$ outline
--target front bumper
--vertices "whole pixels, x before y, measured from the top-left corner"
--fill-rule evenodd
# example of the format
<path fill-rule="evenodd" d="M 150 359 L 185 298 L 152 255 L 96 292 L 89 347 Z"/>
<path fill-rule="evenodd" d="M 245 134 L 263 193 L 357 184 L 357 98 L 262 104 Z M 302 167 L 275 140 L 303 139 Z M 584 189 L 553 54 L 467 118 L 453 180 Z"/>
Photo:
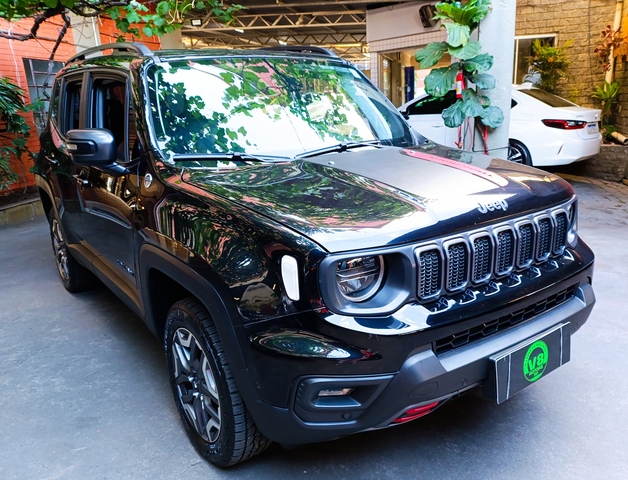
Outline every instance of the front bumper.
<path fill-rule="evenodd" d="M 285 444 L 303 444 L 329 440 L 366 430 L 383 428 L 393 425 L 410 409 L 427 405 L 440 404 L 452 397 L 484 383 L 489 377 L 490 357 L 558 325 L 569 322 L 572 334 L 586 322 L 595 302 L 591 281 L 593 267 L 591 263 L 574 278 L 566 279 L 563 284 L 552 286 L 552 290 L 557 291 L 568 283 L 577 281 L 573 298 L 516 326 L 438 355 L 434 353 L 433 342 L 428 342 L 413 350 L 396 372 L 366 375 L 302 375 L 293 381 L 286 409 L 277 407 L 259 400 L 253 405 L 247 404 L 259 428 L 269 439 Z M 354 388 L 348 396 L 318 397 L 321 390 L 338 390 L 344 388 Z M 500 315 L 501 311 L 485 315 L 487 322 Z"/>

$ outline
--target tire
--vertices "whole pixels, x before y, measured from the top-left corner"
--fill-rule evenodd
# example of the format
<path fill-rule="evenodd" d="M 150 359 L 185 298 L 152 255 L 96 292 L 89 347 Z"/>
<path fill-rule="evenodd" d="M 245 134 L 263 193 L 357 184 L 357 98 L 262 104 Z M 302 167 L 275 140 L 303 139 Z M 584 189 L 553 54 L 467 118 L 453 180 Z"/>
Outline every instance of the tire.
<path fill-rule="evenodd" d="M 532 166 L 532 162 L 530 154 L 528 149 L 520 142 L 516 140 L 510 139 L 509 142 L 508 156 L 508 160 L 514 163 L 518 163 L 530 166 Z"/>
<path fill-rule="evenodd" d="M 170 383 L 176 405 L 189 438 L 202 456 L 219 467 L 227 467 L 243 461 L 265 450 L 272 442 L 264 437 L 257 428 L 240 395 L 231 373 L 215 326 L 207 310 L 193 297 L 178 302 L 172 306 L 167 316 L 165 332 L 165 347 Z"/>
<path fill-rule="evenodd" d="M 77 293 L 91 289 L 97 284 L 97 280 L 93 273 L 75 260 L 68 248 L 62 226 L 55 213 L 51 212 L 49 215 L 49 222 L 52 246 L 55 259 L 56 266 L 63 285 L 68 292 Z"/>

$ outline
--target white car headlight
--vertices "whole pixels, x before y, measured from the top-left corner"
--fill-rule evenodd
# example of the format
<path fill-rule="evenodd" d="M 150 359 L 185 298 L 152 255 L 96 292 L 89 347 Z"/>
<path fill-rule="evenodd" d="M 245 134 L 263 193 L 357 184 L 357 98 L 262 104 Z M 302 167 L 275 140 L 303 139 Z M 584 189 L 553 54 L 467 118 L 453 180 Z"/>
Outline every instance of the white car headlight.
<path fill-rule="evenodd" d="M 344 298 L 352 302 L 363 302 L 373 297 L 377 292 L 384 278 L 384 261 L 381 255 L 375 256 L 367 256 L 348 259 L 338 262 L 336 272 L 336 281 L 339 291 Z"/>

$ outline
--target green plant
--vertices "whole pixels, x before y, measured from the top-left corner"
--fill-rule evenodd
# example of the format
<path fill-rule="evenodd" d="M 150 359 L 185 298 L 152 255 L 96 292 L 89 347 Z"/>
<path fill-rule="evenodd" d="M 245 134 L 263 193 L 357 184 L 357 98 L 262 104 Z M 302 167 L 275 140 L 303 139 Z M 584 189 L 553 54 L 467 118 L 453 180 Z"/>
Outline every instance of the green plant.
<path fill-rule="evenodd" d="M 553 46 L 547 42 L 543 42 L 536 38 L 532 45 L 532 55 L 527 58 L 530 65 L 530 71 L 526 79 L 533 79 L 536 73 L 539 77 L 538 81 L 532 82 L 537 84 L 542 89 L 552 93 L 556 91 L 558 83 L 561 79 L 566 77 L 570 63 L 567 57 L 566 50 L 572 46 L 573 42 L 569 40 L 563 47 Z"/>
<path fill-rule="evenodd" d="M 613 111 L 613 106 L 617 103 L 621 88 L 620 82 L 614 81 L 611 83 L 605 81 L 603 86 L 597 86 L 592 95 L 595 98 L 601 101 L 602 105 L 602 115 L 603 121 L 608 121 Z"/>
<path fill-rule="evenodd" d="M 493 89 L 495 85 L 495 78 L 486 72 L 493 66 L 493 56 L 481 52 L 481 44 L 477 41 L 470 41 L 471 34 L 491 10 L 491 0 L 470 0 L 464 4 L 460 2 L 442 2 L 435 5 L 436 13 L 435 18 L 443 20 L 443 26 L 447 31 L 447 42 L 432 42 L 416 53 L 416 58 L 422 69 L 433 67 L 447 53 L 459 60 L 446 67 L 433 69 L 425 80 L 425 91 L 432 97 L 441 98 L 456 85 L 456 79 L 461 73 L 467 84 L 471 83 L 483 90 Z M 478 94 L 474 88 L 462 86 L 460 97 L 454 104 L 443 111 L 443 117 L 446 127 L 457 127 L 462 125 L 466 118 L 477 118 L 486 127 L 497 128 L 503 121 L 503 113 L 500 108 L 491 105 L 488 97 Z"/>
<path fill-rule="evenodd" d="M 27 141 L 30 135 L 30 128 L 23 116 L 19 114 L 27 110 L 23 100 L 24 93 L 14 84 L 4 77 L 0 77 L 0 190 L 4 189 L 17 180 L 17 176 L 11 167 L 11 157 L 14 155 L 21 164 L 23 154 L 28 152 L 26 147 Z"/>

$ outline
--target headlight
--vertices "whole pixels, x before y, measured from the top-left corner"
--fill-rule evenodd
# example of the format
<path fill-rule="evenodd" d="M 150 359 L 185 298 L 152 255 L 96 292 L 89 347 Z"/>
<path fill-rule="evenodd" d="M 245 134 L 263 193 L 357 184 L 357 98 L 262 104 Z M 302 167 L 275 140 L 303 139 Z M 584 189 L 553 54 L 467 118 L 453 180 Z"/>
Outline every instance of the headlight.
<path fill-rule="evenodd" d="M 384 261 L 381 255 L 375 256 L 368 256 L 349 259 L 338 262 L 336 273 L 336 280 L 339 291 L 344 298 L 352 302 L 360 302 L 365 301 L 373 297 L 377 292 L 382 282 L 384 275 Z"/>
<path fill-rule="evenodd" d="M 578 229 L 578 216 L 577 201 L 574 201 L 569 208 L 569 229 L 567 235 L 567 242 L 569 246 L 574 247 L 577 245 L 578 235 L 577 233 Z"/>

